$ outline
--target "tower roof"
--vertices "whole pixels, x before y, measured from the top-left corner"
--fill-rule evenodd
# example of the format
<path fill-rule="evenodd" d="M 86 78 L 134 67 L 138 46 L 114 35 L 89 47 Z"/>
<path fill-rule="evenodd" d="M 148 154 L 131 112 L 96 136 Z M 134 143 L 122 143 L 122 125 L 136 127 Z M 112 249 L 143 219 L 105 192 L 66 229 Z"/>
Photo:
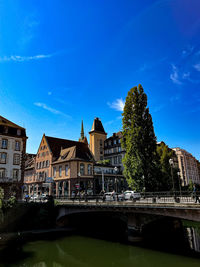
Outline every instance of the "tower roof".
<path fill-rule="evenodd" d="M 83 121 L 82 119 L 81 130 L 81 135 L 80 139 L 83 140 L 84 138 L 84 130 Z"/>
<path fill-rule="evenodd" d="M 107 133 L 105 131 L 101 121 L 99 118 L 95 118 L 93 122 L 92 128 L 90 132 L 89 133 L 95 132 L 107 135 Z"/>

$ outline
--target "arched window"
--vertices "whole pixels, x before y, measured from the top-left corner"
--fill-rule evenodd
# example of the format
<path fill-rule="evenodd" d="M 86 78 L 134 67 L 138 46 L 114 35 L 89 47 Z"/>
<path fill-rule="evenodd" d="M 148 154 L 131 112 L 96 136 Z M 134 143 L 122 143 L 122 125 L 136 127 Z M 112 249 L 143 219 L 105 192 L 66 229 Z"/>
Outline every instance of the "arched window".
<path fill-rule="evenodd" d="M 81 163 L 80 166 L 80 174 L 83 175 L 84 175 L 85 171 L 85 167 L 83 163 Z"/>
<path fill-rule="evenodd" d="M 88 164 L 88 175 L 92 175 L 92 165 L 90 164 Z"/>

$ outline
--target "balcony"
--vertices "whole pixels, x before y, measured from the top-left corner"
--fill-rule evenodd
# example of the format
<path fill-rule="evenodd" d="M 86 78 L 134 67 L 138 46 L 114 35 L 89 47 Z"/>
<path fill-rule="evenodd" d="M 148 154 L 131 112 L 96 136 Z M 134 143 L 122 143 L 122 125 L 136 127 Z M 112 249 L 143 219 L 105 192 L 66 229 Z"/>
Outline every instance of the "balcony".
<path fill-rule="evenodd" d="M 18 178 L 4 177 L 0 177 L 0 183 L 9 183 L 18 182 L 21 180 Z"/>

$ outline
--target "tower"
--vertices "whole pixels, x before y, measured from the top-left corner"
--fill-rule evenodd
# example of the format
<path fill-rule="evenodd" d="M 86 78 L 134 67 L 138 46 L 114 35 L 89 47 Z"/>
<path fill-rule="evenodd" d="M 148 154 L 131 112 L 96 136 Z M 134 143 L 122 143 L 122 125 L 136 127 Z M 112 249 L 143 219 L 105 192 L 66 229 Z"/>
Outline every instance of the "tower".
<path fill-rule="evenodd" d="M 85 135 L 84 137 L 84 132 L 83 119 L 82 121 L 81 128 L 81 132 L 80 136 L 79 141 L 80 142 L 86 143 L 88 145 L 87 137 Z"/>
<path fill-rule="evenodd" d="M 99 118 L 95 118 L 93 122 L 92 128 L 90 132 L 89 131 L 90 137 L 90 149 L 93 154 L 96 161 L 98 161 L 103 160 L 104 146 L 104 141 L 105 141 L 107 137 L 107 133 L 105 131 L 101 121 Z"/>

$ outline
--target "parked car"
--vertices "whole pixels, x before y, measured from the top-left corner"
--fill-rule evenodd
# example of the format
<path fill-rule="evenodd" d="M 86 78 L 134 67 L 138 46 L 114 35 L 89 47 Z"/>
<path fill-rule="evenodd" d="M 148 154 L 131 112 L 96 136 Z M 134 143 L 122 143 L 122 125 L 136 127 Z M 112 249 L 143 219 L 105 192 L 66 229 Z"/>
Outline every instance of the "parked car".
<path fill-rule="evenodd" d="M 104 194 L 103 199 L 106 201 L 123 201 L 124 199 L 124 195 L 122 194 L 117 193 L 113 192 L 108 192 Z"/>
<path fill-rule="evenodd" d="M 38 199 L 38 195 L 37 194 L 33 194 L 32 196 L 31 194 L 30 200 L 34 201 Z"/>
<path fill-rule="evenodd" d="M 124 194 L 124 200 L 140 200 L 141 196 L 141 194 L 137 192 L 133 191 L 125 191 Z"/>
<path fill-rule="evenodd" d="M 48 196 L 47 195 L 43 193 L 43 195 L 42 193 L 39 197 L 39 199 L 43 201 L 46 200 L 47 200 Z"/>

